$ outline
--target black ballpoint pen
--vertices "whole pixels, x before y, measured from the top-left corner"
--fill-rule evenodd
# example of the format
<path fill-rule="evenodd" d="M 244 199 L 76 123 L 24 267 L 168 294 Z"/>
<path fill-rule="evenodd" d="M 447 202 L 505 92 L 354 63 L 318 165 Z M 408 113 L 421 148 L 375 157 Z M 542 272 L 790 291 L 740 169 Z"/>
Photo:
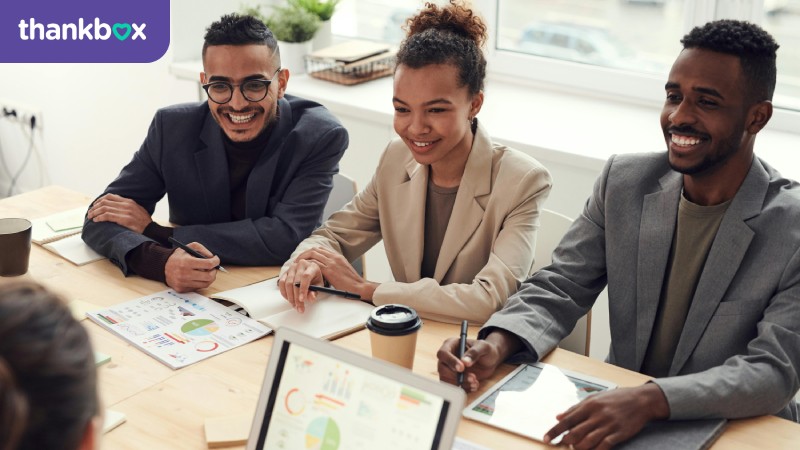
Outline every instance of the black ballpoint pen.
<path fill-rule="evenodd" d="M 458 355 L 459 359 L 462 359 L 466 350 L 466 344 L 468 328 L 468 320 L 463 320 L 461 325 L 461 329 L 459 347 Z M 458 387 L 462 385 L 464 381 L 464 371 L 457 373 L 457 381 Z"/>
<path fill-rule="evenodd" d="M 354 299 L 360 300 L 361 298 L 359 294 L 327 287 L 314 285 L 310 285 L 308 289 L 312 291 L 322 292 L 341 296 L 345 298 Z M 300 282 L 295 282 L 294 285 L 296 287 L 300 287 Z"/>
<path fill-rule="evenodd" d="M 180 242 L 170 236 L 168 239 L 170 243 L 180 248 L 192 256 L 197 258 L 204 259 L 209 259 L 209 258 L 201 254 L 187 245 Z M 214 268 L 222 271 L 220 272 L 229 273 L 226 269 L 220 265 L 218 265 Z"/>

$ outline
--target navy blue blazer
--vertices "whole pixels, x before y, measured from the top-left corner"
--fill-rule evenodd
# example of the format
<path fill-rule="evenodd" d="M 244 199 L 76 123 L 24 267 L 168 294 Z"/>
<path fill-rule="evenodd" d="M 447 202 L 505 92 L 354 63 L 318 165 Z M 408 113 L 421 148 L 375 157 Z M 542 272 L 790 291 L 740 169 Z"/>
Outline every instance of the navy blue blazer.
<path fill-rule="evenodd" d="M 221 258 L 223 264 L 246 265 L 281 265 L 298 244 L 318 226 L 332 186 L 332 177 L 338 170 L 338 163 L 348 145 L 348 134 L 337 119 L 318 103 L 287 95 L 278 101 L 279 117 L 264 150 L 249 176 L 246 191 L 246 219 L 235 221 L 231 217 L 229 172 L 223 141 L 223 132 L 211 115 L 207 103 L 182 104 L 161 109 L 156 113 L 144 143 L 103 194 L 112 193 L 134 200 L 152 214 L 156 204 L 164 195 L 168 196 L 170 222 L 180 226 L 174 230 L 174 237 L 181 242 L 199 242 Z M 88 245 L 120 267 L 124 274 L 130 274 L 125 259 L 127 252 L 152 239 L 114 223 L 86 221 L 82 237 Z"/>

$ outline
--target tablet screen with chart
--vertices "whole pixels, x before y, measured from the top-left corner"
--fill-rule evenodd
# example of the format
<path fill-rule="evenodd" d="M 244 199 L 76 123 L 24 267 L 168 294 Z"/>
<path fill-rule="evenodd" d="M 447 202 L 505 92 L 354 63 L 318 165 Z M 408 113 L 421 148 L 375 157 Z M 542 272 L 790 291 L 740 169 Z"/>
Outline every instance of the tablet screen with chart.
<path fill-rule="evenodd" d="M 258 449 L 306 449 L 327 450 L 346 449 L 351 450 L 389 448 L 400 450 L 438 449 L 438 439 L 447 414 L 448 402 L 434 393 L 422 390 L 294 343 L 285 343 L 282 347 L 273 349 L 281 354 L 263 422 L 267 434 L 260 439 Z"/>

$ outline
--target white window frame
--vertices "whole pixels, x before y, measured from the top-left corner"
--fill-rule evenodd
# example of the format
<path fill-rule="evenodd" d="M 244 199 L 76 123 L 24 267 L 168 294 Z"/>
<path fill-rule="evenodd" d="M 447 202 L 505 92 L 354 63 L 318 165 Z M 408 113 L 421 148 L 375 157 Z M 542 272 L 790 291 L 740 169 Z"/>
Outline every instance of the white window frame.
<path fill-rule="evenodd" d="M 663 102 L 664 92 L 663 88 L 667 74 L 644 74 L 518 53 L 497 48 L 496 37 L 498 2 L 504 0 L 473 0 L 473 7 L 479 11 L 486 21 L 490 31 L 487 46 L 487 56 L 490 76 L 496 79 L 534 85 L 584 95 L 643 105 L 660 107 Z M 721 17 L 735 17 L 758 23 L 762 22 L 763 0 L 692 0 L 684 10 L 684 28 L 686 33 L 693 27 Z M 769 125 L 770 129 L 800 134 L 800 99 L 776 99 L 781 107 L 776 107 Z M 676 37 L 676 48 L 679 48 L 678 37 Z M 792 109 L 784 107 L 788 103 Z"/>

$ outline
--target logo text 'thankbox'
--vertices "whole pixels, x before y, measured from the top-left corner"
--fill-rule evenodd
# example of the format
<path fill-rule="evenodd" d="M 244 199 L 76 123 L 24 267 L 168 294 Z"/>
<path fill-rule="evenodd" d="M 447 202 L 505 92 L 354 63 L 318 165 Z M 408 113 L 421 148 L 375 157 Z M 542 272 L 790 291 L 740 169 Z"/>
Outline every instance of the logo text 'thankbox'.
<path fill-rule="evenodd" d="M 147 24 L 127 23 L 115 23 L 110 25 L 95 17 L 93 22 L 85 23 L 83 18 L 79 18 L 77 22 L 67 23 L 37 23 L 35 18 L 30 18 L 27 22 L 23 19 L 18 23 L 20 39 L 24 41 L 31 40 L 108 40 L 112 35 L 120 41 L 124 41 L 130 37 L 134 40 L 147 40 L 144 30 Z"/>
<path fill-rule="evenodd" d="M 159 60 L 168 51 L 170 39 L 170 0 L 140 0 L 132 1 L 98 0 L 1 0 L 2 8 L 0 15 L 0 63 L 147 63 Z"/>

